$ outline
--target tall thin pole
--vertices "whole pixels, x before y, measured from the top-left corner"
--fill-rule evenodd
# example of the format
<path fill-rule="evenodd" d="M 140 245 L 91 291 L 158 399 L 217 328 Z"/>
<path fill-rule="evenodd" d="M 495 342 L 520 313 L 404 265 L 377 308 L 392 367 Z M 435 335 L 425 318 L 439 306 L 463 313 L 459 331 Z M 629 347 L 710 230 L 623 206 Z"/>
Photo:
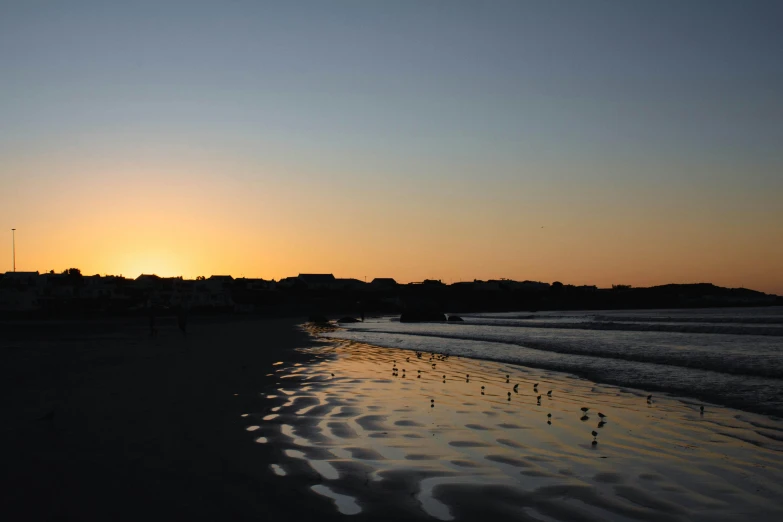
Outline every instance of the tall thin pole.
<path fill-rule="evenodd" d="M 12 228 L 12 246 L 13 266 L 13 272 L 15 272 L 15 228 Z"/>

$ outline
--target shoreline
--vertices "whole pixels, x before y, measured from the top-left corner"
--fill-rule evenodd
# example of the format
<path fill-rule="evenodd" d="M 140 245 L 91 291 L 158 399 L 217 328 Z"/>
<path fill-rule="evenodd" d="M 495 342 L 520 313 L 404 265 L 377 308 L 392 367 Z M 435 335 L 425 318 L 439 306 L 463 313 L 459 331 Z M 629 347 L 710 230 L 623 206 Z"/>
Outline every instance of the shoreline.
<path fill-rule="evenodd" d="M 413 341 L 425 339 L 441 342 L 448 340 L 451 349 L 444 349 L 443 353 L 488 361 L 568 374 L 591 380 L 598 383 L 631 388 L 641 388 L 652 392 L 684 397 L 692 400 L 735 409 L 754 414 L 767 416 L 776 421 L 783 421 L 783 401 L 770 402 L 779 395 L 767 392 L 766 404 L 762 401 L 757 405 L 740 398 L 734 398 L 706 388 L 702 390 L 692 387 L 678 387 L 671 382 L 661 386 L 656 380 L 641 374 L 637 376 L 641 384 L 615 378 L 611 372 L 604 369 L 598 362 L 604 360 L 623 365 L 627 361 L 621 356 L 606 356 L 589 352 L 582 353 L 565 351 L 551 347 L 529 346 L 519 342 L 494 339 L 473 338 L 417 332 L 392 332 L 384 330 L 354 330 L 337 324 L 327 338 L 339 341 L 361 342 L 390 349 L 410 349 L 406 339 Z M 718 376 L 738 389 L 746 388 L 745 380 L 749 378 L 760 388 L 762 383 L 779 386 L 780 381 L 763 375 L 751 375 L 741 372 L 735 373 L 702 368 L 666 364 L 655 360 L 627 359 L 628 365 L 641 365 L 663 371 L 677 372 L 686 369 L 689 373 L 703 376 L 705 383 L 710 376 Z M 483 343 L 489 346 L 504 345 L 533 354 L 518 360 L 521 352 L 511 355 L 491 357 L 491 350 L 477 354 L 472 348 Z M 570 358 L 567 362 L 551 361 L 553 356 Z M 356 335 L 341 337 L 340 331 L 350 332 Z M 432 348 L 421 346 L 416 350 L 429 352 Z M 384 335 L 384 339 L 376 339 L 376 333 Z M 567 332 L 573 332 L 576 328 L 569 328 Z M 756 390 L 747 390 L 751 394 Z"/>
<path fill-rule="evenodd" d="M 326 494 L 338 499 L 332 510 L 355 510 L 371 519 L 382 514 L 445 520 L 495 516 L 535 517 L 535 513 L 557 520 L 647 520 L 665 518 L 675 520 L 727 520 L 752 513 L 756 520 L 776 520 L 783 512 L 776 489 L 783 463 L 782 426 L 726 408 L 708 406 L 703 416 L 696 405 L 671 397 L 657 397 L 645 405 L 645 392 L 598 384 L 565 374 L 467 358 L 417 359 L 413 350 L 380 348 L 362 343 L 337 341 L 323 347 L 306 349 L 312 358 L 309 364 L 280 366 L 274 374 L 284 374 L 277 392 L 264 401 L 273 406 L 247 416 L 247 426 L 261 445 L 278 448 L 277 468 L 290 475 L 305 475 Z M 545 395 L 537 406 L 529 384 L 534 382 L 556 389 L 552 399 Z M 607 413 L 607 420 L 596 425 L 595 408 Z M 579 419 L 581 404 L 588 404 L 593 410 Z M 597 430 L 598 446 L 591 446 L 590 430 Z M 469 371 L 469 383 L 454 372 Z M 514 381 L 528 383 L 511 392 Z M 434 360 L 438 370 L 427 369 Z M 512 383 L 504 380 L 507 371 Z"/>

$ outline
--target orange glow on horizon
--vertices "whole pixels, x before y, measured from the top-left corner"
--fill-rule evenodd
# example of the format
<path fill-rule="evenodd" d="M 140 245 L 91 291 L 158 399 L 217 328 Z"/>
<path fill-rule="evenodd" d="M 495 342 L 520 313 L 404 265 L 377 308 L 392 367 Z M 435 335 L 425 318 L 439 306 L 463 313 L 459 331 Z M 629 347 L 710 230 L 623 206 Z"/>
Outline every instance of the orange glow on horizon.
<path fill-rule="evenodd" d="M 11 227 L 16 227 L 17 270 L 59 271 L 75 266 L 85 273 L 114 274 L 135 277 L 142 273 L 191 278 L 220 274 L 278 279 L 304 272 L 325 272 L 352 278 L 392 277 L 403 283 L 433 278 L 447 282 L 503 278 L 577 284 L 650 286 L 659 284 L 707 282 L 783 294 L 783 242 L 779 241 L 783 213 L 772 192 L 756 199 L 752 208 L 726 206 L 719 200 L 711 211 L 693 207 L 688 190 L 675 197 L 643 197 L 650 192 L 644 187 L 624 195 L 565 186 L 553 201 L 544 188 L 513 181 L 494 190 L 495 197 L 481 196 L 481 182 L 467 182 L 455 188 L 434 186 L 415 191 L 380 179 L 364 189 L 359 185 L 334 186 L 326 174 L 315 178 L 304 172 L 263 164 L 242 167 L 280 181 L 266 184 L 216 176 L 223 165 L 203 160 L 188 167 L 116 169 L 119 178 L 101 177 L 106 167 L 62 164 L 42 196 L 38 184 L 19 182 L 16 197 L 0 209 L 0 220 L 9 224 L 7 241 L 0 243 L 0 266 L 11 271 Z"/>

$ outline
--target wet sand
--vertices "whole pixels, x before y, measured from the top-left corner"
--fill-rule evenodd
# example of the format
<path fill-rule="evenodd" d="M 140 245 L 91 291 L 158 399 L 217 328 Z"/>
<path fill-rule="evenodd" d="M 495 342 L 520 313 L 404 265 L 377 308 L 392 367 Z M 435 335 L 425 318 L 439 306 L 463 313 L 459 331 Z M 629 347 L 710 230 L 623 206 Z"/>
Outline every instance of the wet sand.
<path fill-rule="evenodd" d="M 282 359 L 269 374 L 278 382 L 243 415 L 247 437 L 272 450 L 271 471 L 301 488 L 303 476 L 310 490 L 330 500 L 332 510 L 354 518 L 385 519 L 477 520 L 498 517 L 517 520 L 783 520 L 783 421 L 671 396 L 654 395 L 649 403 L 646 391 L 601 385 L 569 375 L 492 362 L 452 357 L 442 357 L 351 342 L 339 342 L 302 350 L 307 359 L 294 362 Z"/>

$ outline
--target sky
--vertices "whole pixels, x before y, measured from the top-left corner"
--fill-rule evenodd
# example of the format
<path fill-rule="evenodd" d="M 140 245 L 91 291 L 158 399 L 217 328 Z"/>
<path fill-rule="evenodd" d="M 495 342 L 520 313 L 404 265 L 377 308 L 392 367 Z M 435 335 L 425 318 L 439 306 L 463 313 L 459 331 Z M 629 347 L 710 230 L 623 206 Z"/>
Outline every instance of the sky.
<path fill-rule="evenodd" d="M 217 1 L 1 0 L 0 5 L 0 228 L 0 271 L 12 270 L 12 228 L 16 228 L 16 270 L 60 271 L 74 266 L 87 273 L 194 277 L 215 274 L 277 279 L 303 272 L 325 272 L 355 278 L 393 277 L 402 282 L 434 278 L 446 281 L 504 278 L 605 286 L 705 282 L 783 294 L 783 10 L 778 1 L 404 1 Z"/>

